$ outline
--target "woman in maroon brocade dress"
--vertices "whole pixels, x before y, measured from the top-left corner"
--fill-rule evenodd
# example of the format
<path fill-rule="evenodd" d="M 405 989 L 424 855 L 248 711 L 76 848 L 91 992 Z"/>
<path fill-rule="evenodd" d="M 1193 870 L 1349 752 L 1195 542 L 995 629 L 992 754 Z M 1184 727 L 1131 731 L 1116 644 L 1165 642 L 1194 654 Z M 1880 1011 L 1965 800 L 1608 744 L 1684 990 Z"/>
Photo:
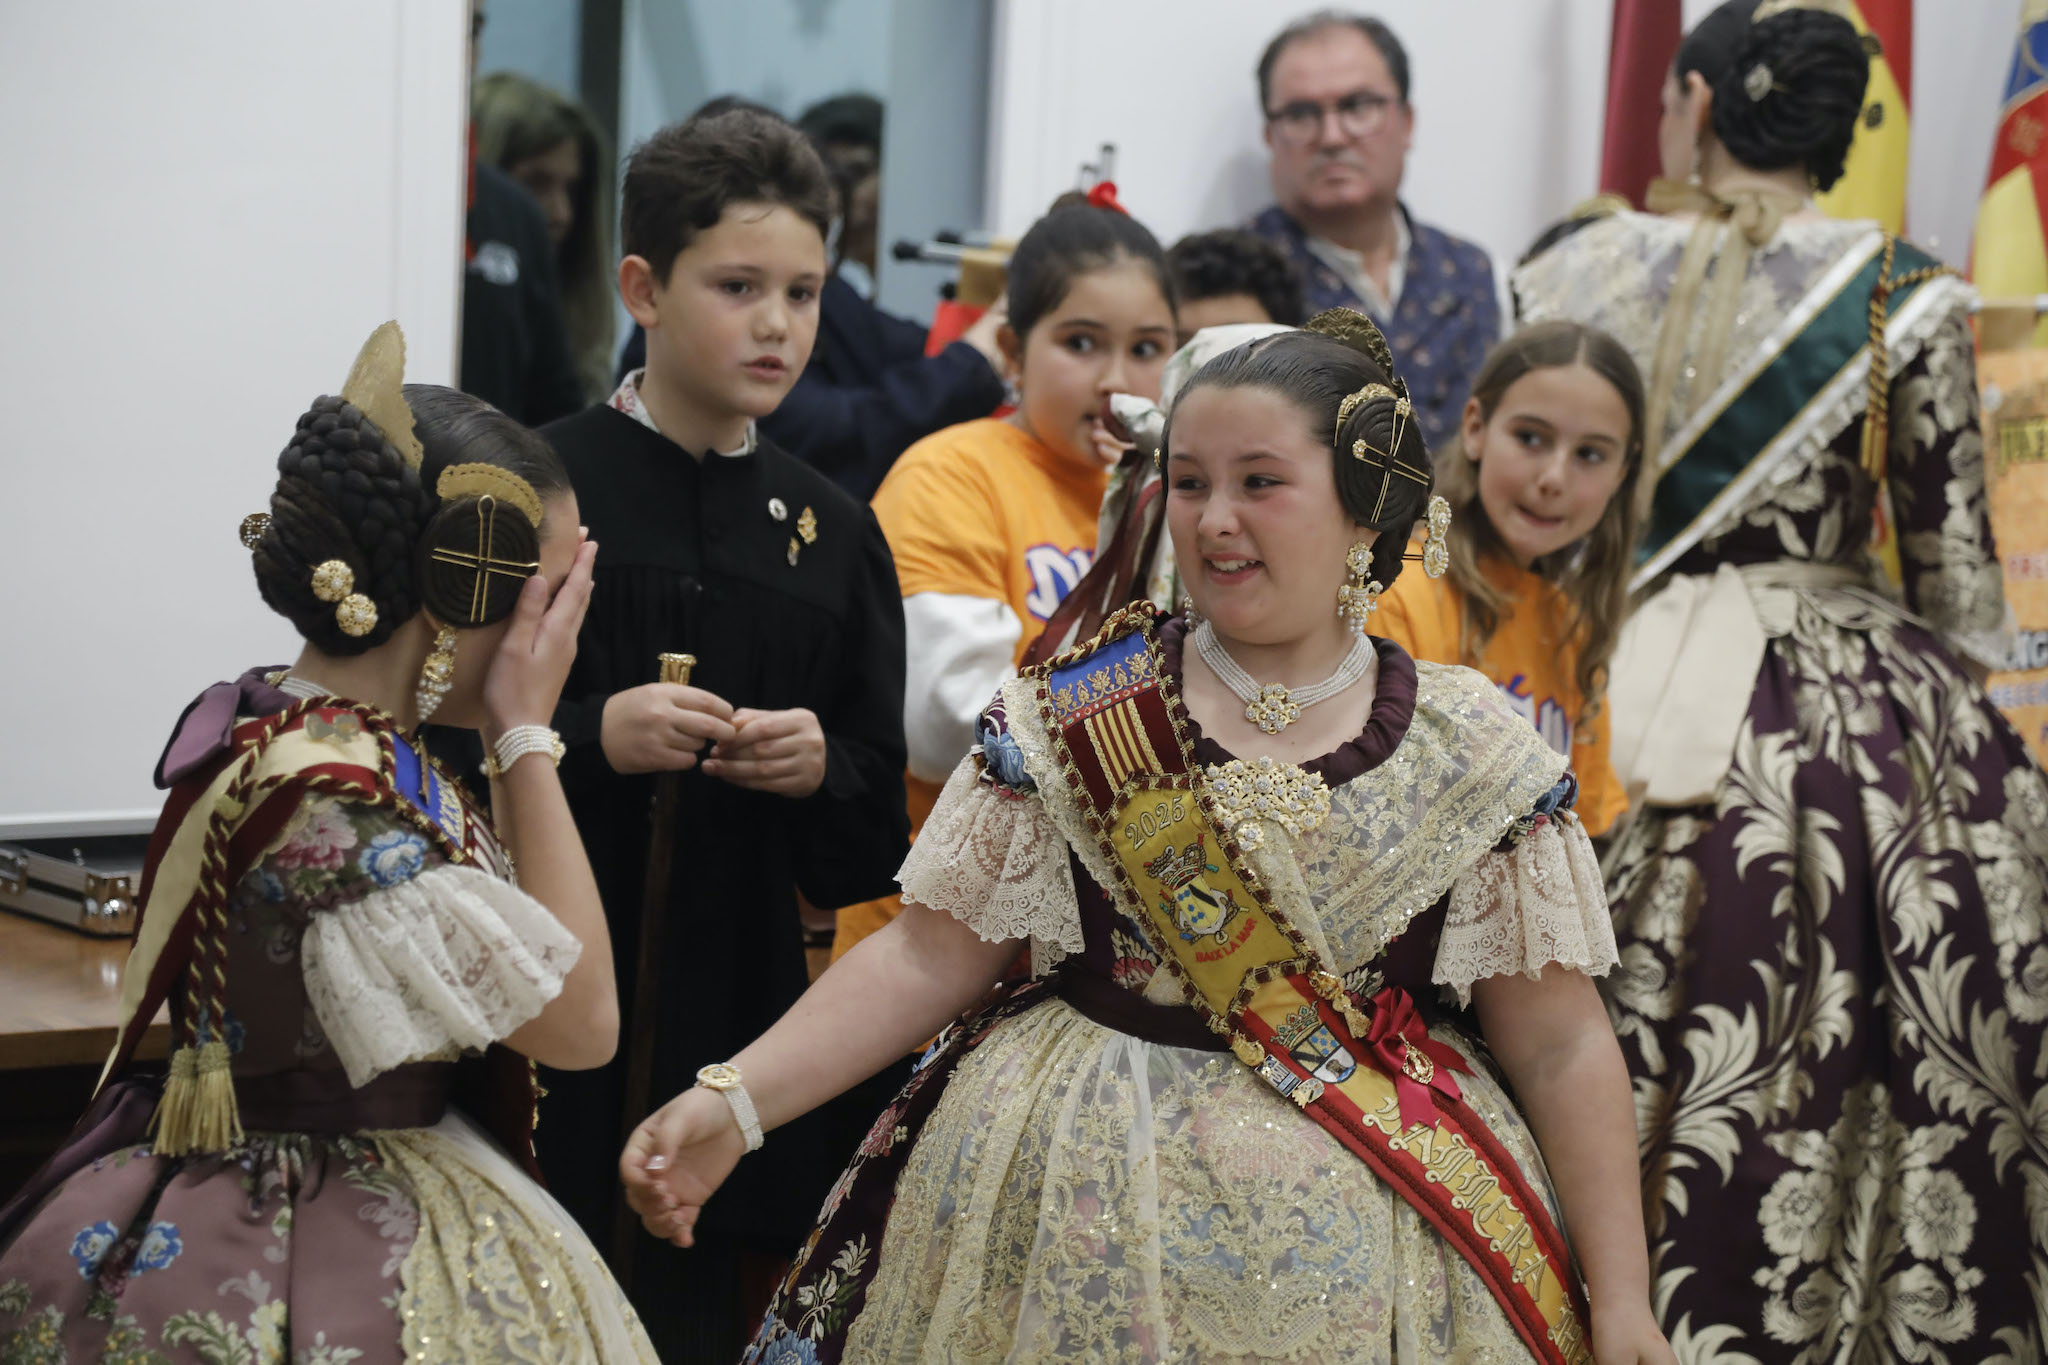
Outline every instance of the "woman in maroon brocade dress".
<path fill-rule="evenodd" d="M 1683 174 L 1696 146 L 1701 181 L 1680 213 L 1615 215 L 1570 237 L 1518 273 L 1515 288 L 1533 316 L 1569 316 L 1610 330 L 1632 348 L 1666 405 L 1652 535 L 1639 585 L 1656 589 L 1639 610 L 1612 688 L 1618 765 L 1646 803 L 1606 860 L 1621 960 L 1606 989 L 1635 1080 L 1658 1311 L 1680 1357 L 1749 1362 L 2039 1360 L 2048 1280 L 2048 1035 L 2048 784 L 1977 681 L 1998 660 L 2006 611 L 1987 518 L 1966 286 L 1870 223 L 1827 220 L 1804 201 L 1810 173 L 1823 189 L 1838 174 L 1862 101 L 1866 55 L 1846 21 L 1811 9 L 1741 0 L 1713 13 L 1684 43 L 1666 94 L 1666 174 Z M 1904 608 L 1871 567 L 1872 518 L 1880 509 L 1895 527 Z M 1872 293 L 1885 309 L 1883 350 L 1869 344 Z M 1888 441 L 1863 449 L 1871 419 L 1888 417 Z M 1871 406 L 1870 364 L 1878 363 L 1885 410 Z"/>

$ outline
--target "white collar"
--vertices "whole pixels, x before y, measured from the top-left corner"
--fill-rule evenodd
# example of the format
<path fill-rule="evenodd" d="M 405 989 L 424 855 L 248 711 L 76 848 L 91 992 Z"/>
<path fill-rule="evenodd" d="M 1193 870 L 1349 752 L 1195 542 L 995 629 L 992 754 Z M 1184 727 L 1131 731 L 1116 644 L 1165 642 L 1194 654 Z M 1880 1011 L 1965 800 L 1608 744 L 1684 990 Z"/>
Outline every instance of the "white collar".
<path fill-rule="evenodd" d="M 644 367 L 632 371 L 623 380 L 607 402 L 610 407 L 631 417 L 650 430 L 664 436 L 640 397 L 639 386 L 645 371 Z M 758 445 L 757 426 L 751 419 L 747 424 L 743 443 L 733 450 L 713 452 L 722 457 L 734 458 L 753 454 Z"/>

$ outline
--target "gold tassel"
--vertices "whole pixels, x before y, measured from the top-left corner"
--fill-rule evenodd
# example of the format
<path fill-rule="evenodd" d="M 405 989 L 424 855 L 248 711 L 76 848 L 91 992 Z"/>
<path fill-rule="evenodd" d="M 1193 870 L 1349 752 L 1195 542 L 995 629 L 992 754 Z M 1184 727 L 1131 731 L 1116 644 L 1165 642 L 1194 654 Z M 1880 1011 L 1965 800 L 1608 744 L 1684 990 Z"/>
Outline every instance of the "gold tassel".
<path fill-rule="evenodd" d="M 195 1048 L 187 1045 L 173 1055 L 165 1092 L 152 1121 L 155 1153 L 164 1156 L 179 1156 L 226 1151 L 240 1141 L 244 1135 L 233 1085 L 229 1052 L 225 1043 L 215 1039 Z"/>
<path fill-rule="evenodd" d="M 217 1038 L 201 1046 L 196 1064 L 197 1082 L 191 1119 L 196 1150 L 204 1152 L 224 1152 L 241 1140 L 243 1134 L 232 1076 L 230 1054 L 225 1042 Z"/>
<path fill-rule="evenodd" d="M 169 1156 L 184 1155 L 190 1148 L 190 1126 L 196 1088 L 196 1049 L 189 1044 L 178 1049 L 172 1054 L 165 1090 L 149 1126 L 149 1132 L 155 1139 L 155 1149 L 158 1154 Z"/>

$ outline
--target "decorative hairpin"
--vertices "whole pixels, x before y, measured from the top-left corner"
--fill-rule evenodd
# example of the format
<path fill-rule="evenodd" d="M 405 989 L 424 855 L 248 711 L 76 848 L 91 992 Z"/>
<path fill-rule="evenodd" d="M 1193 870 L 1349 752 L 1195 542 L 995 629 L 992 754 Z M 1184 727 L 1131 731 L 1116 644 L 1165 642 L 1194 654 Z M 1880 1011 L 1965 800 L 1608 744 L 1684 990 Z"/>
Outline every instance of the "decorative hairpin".
<path fill-rule="evenodd" d="M 247 515 L 242 520 L 238 529 L 238 537 L 243 547 L 253 552 L 258 546 L 262 537 L 271 523 L 271 515 L 265 511 Z"/>
<path fill-rule="evenodd" d="M 378 614 L 374 602 L 364 594 L 354 592 L 354 571 L 345 561 L 330 558 L 314 567 L 311 578 L 312 593 L 319 601 L 335 604 L 335 616 L 339 628 L 350 637 L 360 637 L 371 632 L 377 624 Z"/>
<path fill-rule="evenodd" d="M 1743 80 L 1744 92 L 1752 102 L 1760 102 L 1768 97 L 1774 91 L 1782 91 L 1783 87 L 1777 83 L 1770 67 L 1761 61 L 1749 68 Z"/>

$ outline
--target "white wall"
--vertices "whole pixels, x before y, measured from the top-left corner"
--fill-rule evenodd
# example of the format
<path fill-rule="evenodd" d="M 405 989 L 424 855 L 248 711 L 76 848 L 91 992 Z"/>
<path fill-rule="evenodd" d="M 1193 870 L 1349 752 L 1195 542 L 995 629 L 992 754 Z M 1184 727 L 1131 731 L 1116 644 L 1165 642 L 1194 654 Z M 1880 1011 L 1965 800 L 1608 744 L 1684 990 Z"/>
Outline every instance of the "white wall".
<path fill-rule="evenodd" d="M 1105 140 L 1117 144 L 1121 199 L 1166 242 L 1188 231 L 1239 221 L 1270 201 L 1254 73 L 1262 45 L 1288 20 L 1322 3 L 1249 4 L 1228 0 L 998 0 L 994 37 L 987 221 L 1010 234 L 1026 228 Z M 1417 126 L 1403 194 L 1418 217 L 1480 242 L 1501 262 L 1513 262 L 1542 229 L 1597 189 L 1612 0 L 1366 0 L 1358 6 L 1388 21 L 1409 51 Z M 2000 87 L 2011 53 L 2021 0 L 1923 0 L 1916 6 L 1913 155 L 1908 231 L 1960 265 L 1988 161 Z M 1712 8 L 1716 0 L 1685 0 L 1688 24 Z"/>
<path fill-rule="evenodd" d="M 0 409 L 7 413 L 5 526 L 0 555 L 0 834 L 147 827 L 160 803 L 149 771 L 180 708 L 207 683 L 296 654 L 295 635 L 260 603 L 236 528 L 242 515 L 265 507 L 278 454 L 311 397 L 338 389 L 359 343 L 379 321 L 398 317 L 410 338 L 409 378 L 447 383 L 455 368 L 461 255 L 467 12 L 462 0 L 203 0 L 7 4 L 0 22 L 0 126 L 9 127 L 8 212 L 0 229 Z"/>

